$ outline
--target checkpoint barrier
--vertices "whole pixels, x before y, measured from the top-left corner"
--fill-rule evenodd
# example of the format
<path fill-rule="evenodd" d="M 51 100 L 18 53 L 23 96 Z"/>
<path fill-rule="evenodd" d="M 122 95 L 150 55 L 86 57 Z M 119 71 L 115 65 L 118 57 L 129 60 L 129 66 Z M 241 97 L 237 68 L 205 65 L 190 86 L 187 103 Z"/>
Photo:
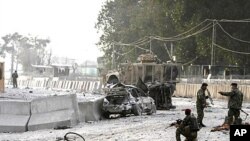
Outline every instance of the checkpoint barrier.
<path fill-rule="evenodd" d="M 99 81 L 91 81 L 93 80 L 86 81 L 88 80 L 80 81 L 76 81 L 64 80 L 45 78 L 30 78 L 22 77 L 18 79 L 18 87 L 22 87 L 27 88 L 25 87 L 34 88 L 45 88 L 58 89 L 77 90 L 83 92 L 88 92 L 92 91 L 99 90 L 102 88 L 102 83 Z M 7 84 L 11 85 L 10 79 L 7 83 Z"/>
<path fill-rule="evenodd" d="M 75 94 L 69 94 L 71 95 L 55 96 L 37 99 L 31 101 L 31 116 L 28 125 L 28 130 L 31 131 L 42 129 L 50 129 L 64 127 L 71 127 L 75 125 L 79 122 L 79 114 L 77 101 L 76 96 Z"/>
<path fill-rule="evenodd" d="M 0 132 L 23 132 L 27 131 L 27 126 L 30 116 L 30 102 L 26 101 L 14 100 L 9 101 L 1 100 L 0 103 Z"/>

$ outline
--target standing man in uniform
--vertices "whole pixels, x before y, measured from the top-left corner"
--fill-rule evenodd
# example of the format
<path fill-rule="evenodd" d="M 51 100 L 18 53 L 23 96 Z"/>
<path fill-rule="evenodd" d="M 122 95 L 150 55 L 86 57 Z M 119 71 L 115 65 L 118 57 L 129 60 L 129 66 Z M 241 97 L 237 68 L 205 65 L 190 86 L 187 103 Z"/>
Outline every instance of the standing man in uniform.
<path fill-rule="evenodd" d="M 18 75 L 16 69 L 15 71 L 12 75 L 13 87 L 13 88 L 17 88 L 17 81 Z"/>
<path fill-rule="evenodd" d="M 232 83 L 231 86 L 232 89 L 231 92 L 223 92 L 219 91 L 218 93 L 224 96 L 228 96 L 229 97 L 228 106 L 229 110 L 228 111 L 228 121 L 227 121 L 229 125 L 234 124 L 240 124 L 241 122 L 239 117 L 240 115 L 240 111 L 242 106 L 243 98 L 243 93 L 238 89 L 237 84 L 238 83 Z"/>
<path fill-rule="evenodd" d="M 206 100 L 209 97 L 205 95 L 205 92 L 207 89 L 208 84 L 206 83 L 202 83 L 202 85 L 200 89 L 198 90 L 197 95 L 196 107 L 197 109 L 197 117 L 198 123 L 200 127 L 207 127 L 203 124 L 204 112 L 204 107 L 205 109 L 207 105 Z"/>

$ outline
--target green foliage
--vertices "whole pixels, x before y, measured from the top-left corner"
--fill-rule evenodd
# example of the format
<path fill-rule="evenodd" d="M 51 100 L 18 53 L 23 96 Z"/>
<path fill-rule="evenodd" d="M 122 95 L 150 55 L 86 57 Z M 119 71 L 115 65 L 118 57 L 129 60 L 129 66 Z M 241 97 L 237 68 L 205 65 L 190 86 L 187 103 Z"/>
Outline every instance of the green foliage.
<path fill-rule="evenodd" d="M 177 61 L 180 62 L 185 63 L 195 58 L 199 58 L 192 62 L 192 64 L 202 64 L 206 65 L 211 63 L 212 31 L 213 24 L 215 24 L 215 38 L 214 42 L 223 47 L 233 51 L 227 51 L 215 46 L 214 47 L 214 65 L 234 65 L 247 66 L 249 63 L 249 55 L 240 55 L 234 51 L 250 53 L 250 44 L 241 42 L 234 39 L 231 37 L 235 37 L 242 40 L 249 40 L 250 32 L 245 32 L 250 30 L 250 23 L 244 22 L 219 22 L 218 24 L 212 20 L 205 20 L 208 19 L 215 19 L 219 20 L 223 19 L 234 20 L 248 19 L 250 14 L 250 1 L 244 0 L 239 1 L 235 0 L 171 0 L 114 0 L 106 2 L 98 16 L 98 20 L 95 27 L 103 33 L 98 44 L 101 50 L 104 51 L 106 58 L 111 61 L 113 51 L 115 50 L 117 63 L 123 62 L 126 60 L 135 61 L 138 55 L 146 51 L 136 47 L 134 43 L 145 49 L 150 49 L 149 41 L 151 41 L 151 47 L 152 51 L 160 60 L 165 61 L 170 59 L 164 47 L 164 43 L 169 47 L 172 42 L 174 46 L 174 53 L 177 57 Z M 168 38 L 149 38 L 152 37 L 173 37 L 171 42 Z M 182 33 L 186 33 L 179 36 L 175 36 Z M 140 45 L 137 41 L 142 41 Z M 126 45 L 122 45 L 119 43 L 125 43 Z M 192 28 L 197 26 L 197 28 Z"/>

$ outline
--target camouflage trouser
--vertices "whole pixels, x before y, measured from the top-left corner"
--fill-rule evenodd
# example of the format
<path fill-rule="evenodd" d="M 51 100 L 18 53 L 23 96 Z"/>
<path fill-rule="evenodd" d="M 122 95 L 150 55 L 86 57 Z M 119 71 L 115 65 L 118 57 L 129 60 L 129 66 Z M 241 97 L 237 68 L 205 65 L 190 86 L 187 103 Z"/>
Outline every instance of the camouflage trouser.
<path fill-rule="evenodd" d="M 236 122 L 238 119 L 240 115 L 240 110 L 238 109 L 229 108 L 228 115 L 228 124 L 233 124 L 231 123 L 236 124 Z"/>
<path fill-rule="evenodd" d="M 202 123 L 202 121 L 204 117 L 204 108 L 201 106 L 197 105 L 196 108 L 197 106 L 197 119 L 198 123 Z"/>
<path fill-rule="evenodd" d="M 176 133 L 176 141 L 181 141 L 180 135 L 182 135 L 186 137 L 186 141 L 196 141 L 197 139 L 197 132 L 191 132 L 189 126 L 185 126 L 187 127 L 181 127 L 177 128 Z"/>

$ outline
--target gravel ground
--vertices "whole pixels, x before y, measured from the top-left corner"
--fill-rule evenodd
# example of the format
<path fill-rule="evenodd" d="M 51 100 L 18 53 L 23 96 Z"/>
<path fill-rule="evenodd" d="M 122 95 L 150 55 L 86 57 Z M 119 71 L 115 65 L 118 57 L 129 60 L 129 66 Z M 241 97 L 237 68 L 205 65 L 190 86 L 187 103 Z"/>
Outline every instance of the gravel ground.
<path fill-rule="evenodd" d="M 76 126 L 71 128 L 58 130 L 54 130 L 50 129 L 46 130 L 30 131 L 22 133 L 0 133 L 0 140 L 3 141 L 56 141 L 62 140 L 65 134 L 69 132 L 74 132 L 79 134 L 83 136 L 86 141 L 150 141 L 154 140 L 161 141 L 175 141 L 175 135 L 176 127 L 171 127 L 167 128 L 169 125 L 171 123 L 178 119 L 183 119 L 185 116 L 182 110 L 188 108 L 192 109 L 192 111 L 196 116 L 195 99 L 187 98 L 179 98 L 173 97 L 173 104 L 177 106 L 177 108 L 173 110 L 157 110 L 157 114 L 149 115 L 121 117 L 117 116 L 111 119 L 109 119 L 84 123 L 80 123 Z M 229 131 L 225 131 L 209 132 L 214 127 L 222 124 L 227 113 L 227 101 L 223 100 L 214 100 L 214 105 L 210 107 L 206 108 L 205 112 L 204 123 L 208 126 L 201 129 L 198 133 L 198 141 L 229 141 Z M 47 90 L 39 90 L 33 89 L 31 94 L 30 91 L 32 89 L 7 89 L 5 94 L 1 98 L 5 96 L 16 98 L 23 98 L 30 99 L 43 96 L 60 95 L 58 94 L 72 93 L 70 92 L 63 92 Z M 79 93 L 78 95 L 79 99 L 83 100 L 87 100 L 96 98 L 102 95 L 84 94 Z M 243 108 L 246 112 L 250 113 L 250 104 L 245 102 L 243 104 Z M 241 113 L 241 117 L 244 119 L 246 114 Z M 244 121 L 249 123 L 249 117 Z M 81 140 L 83 139 L 77 138 L 75 140 Z M 183 141 L 185 139 L 182 137 Z"/>

